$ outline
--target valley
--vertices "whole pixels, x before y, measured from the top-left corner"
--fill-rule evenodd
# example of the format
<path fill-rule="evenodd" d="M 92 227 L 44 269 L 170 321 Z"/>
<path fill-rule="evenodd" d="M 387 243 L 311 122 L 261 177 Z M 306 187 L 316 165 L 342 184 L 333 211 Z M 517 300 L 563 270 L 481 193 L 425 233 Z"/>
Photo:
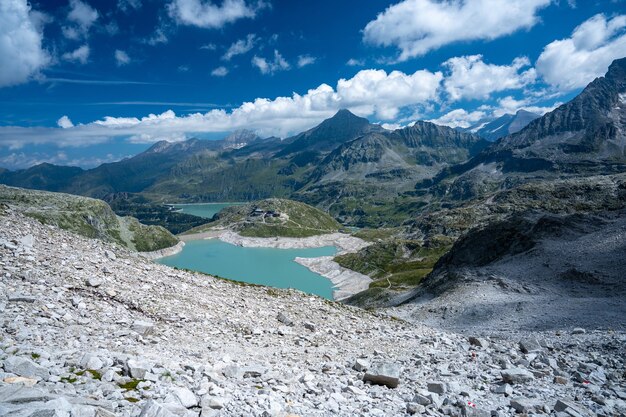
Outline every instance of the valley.
<path fill-rule="evenodd" d="M 285 137 L 263 137 L 252 130 L 235 130 L 222 139 L 160 140 L 139 154 L 87 169 L 42 163 L 21 170 L 0 170 L 0 365 L 0 417 L 201 417 L 255 415 L 266 417 L 385 415 L 469 416 L 548 415 L 559 417 L 617 416 L 626 414 L 626 100 L 626 58 L 614 60 L 604 76 L 595 78 L 577 96 L 541 115 L 526 110 L 482 120 L 486 107 L 478 107 L 472 121 L 453 128 L 411 117 L 400 124 L 377 124 L 344 108 L 307 131 Z M 114 124 L 116 129 L 177 118 L 173 112 L 144 119 L 102 120 L 98 125 Z M 88 127 L 63 119 L 58 130 Z M 450 96 L 454 90 L 446 81 L 442 84 Z"/>

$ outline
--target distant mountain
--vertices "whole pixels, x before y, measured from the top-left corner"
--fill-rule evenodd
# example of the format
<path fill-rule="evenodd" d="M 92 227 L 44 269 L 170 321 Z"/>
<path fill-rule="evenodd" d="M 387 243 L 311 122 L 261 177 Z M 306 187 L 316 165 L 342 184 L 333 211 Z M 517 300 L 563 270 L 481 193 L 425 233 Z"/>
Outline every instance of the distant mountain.
<path fill-rule="evenodd" d="M 12 173 L 0 173 L 0 181 L 11 178 L 12 184 L 46 189 L 53 186 L 60 191 L 101 198 L 117 193 L 138 193 L 154 201 L 248 201 L 274 197 L 293 198 L 322 207 L 346 221 L 367 217 L 369 211 L 413 189 L 415 182 L 432 177 L 444 167 L 465 161 L 487 146 L 487 142 L 477 136 L 426 122 L 418 122 L 413 126 L 391 132 L 345 110 L 341 110 L 312 129 L 283 140 L 273 138 L 261 139 L 249 131 L 239 131 L 220 141 L 193 139 L 181 142 L 158 142 L 144 152 L 133 157 L 85 171 L 78 169 L 65 173 L 61 171 L 50 173 L 49 178 L 66 178 L 52 183 L 28 181 L 34 175 L 33 168 Z M 397 205 L 399 215 L 406 209 Z"/>
<path fill-rule="evenodd" d="M 371 132 L 379 132 L 384 130 L 378 125 L 370 124 L 368 120 L 364 118 L 356 116 L 348 110 L 343 109 L 338 111 L 333 117 L 325 120 L 316 127 L 285 140 L 286 146 L 275 155 L 281 157 L 304 151 L 328 152 L 332 150 L 337 146 L 364 134 Z"/>
<path fill-rule="evenodd" d="M 476 124 L 468 128 L 460 129 L 461 131 L 473 133 L 489 141 L 493 142 L 505 136 L 518 132 L 528 125 L 532 121 L 542 116 L 525 110 L 520 110 L 515 114 L 505 114 L 495 119 L 485 119 L 480 121 Z"/>
<path fill-rule="evenodd" d="M 613 61 L 605 77 L 598 78 L 588 85 L 583 92 L 571 101 L 533 121 L 520 131 L 504 138 L 465 163 L 445 169 L 430 182 L 418 184 L 417 189 L 430 188 L 435 194 L 444 195 L 446 199 L 465 200 L 530 181 L 554 179 L 565 176 L 583 176 L 618 173 L 626 171 L 626 58 Z"/>

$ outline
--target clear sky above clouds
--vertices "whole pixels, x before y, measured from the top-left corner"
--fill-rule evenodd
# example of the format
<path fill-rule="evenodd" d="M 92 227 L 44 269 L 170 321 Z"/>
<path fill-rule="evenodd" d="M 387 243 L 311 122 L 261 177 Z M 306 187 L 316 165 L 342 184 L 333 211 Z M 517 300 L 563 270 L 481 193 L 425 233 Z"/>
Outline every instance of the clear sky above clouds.
<path fill-rule="evenodd" d="M 252 129 L 263 135 L 287 136 L 314 126 L 343 107 L 389 127 L 405 125 L 420 118 L 452 126 L 468 126 L 483 118 L 524 109 L 542 113 L 571 98 L 590 81 L 604 73 L 612 60 L 626 56 L 626 0 L 373 0 L 363 1 L 225 0 L 11 0 L 0 0 L 0 167 L 19 168 L 45 161 L 67 165 L 92 166 L 139 152 L 159 140 L 181 140 L 192 137 L 219 138 L 238 128 Z"/>

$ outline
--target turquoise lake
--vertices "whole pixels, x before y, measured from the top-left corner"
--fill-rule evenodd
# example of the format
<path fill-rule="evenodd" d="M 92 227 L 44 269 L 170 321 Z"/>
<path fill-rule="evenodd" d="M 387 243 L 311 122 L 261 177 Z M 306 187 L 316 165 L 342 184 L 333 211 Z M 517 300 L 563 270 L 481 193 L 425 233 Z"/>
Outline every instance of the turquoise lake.
<path fill-rule="evenodd" d="M 183 213 L 189 214 L 209 219 L 224 208 L 231 206 L 246 204 L 244 203 L 208 203 L 204 204 L 180 204 L 172 205 L 177 209 L 179 209 Z"/>
<path fill-rule="evenodd" d="M 318 248 L 304 249 L 246 248 L 229 244 L 216 239 L 189 241 L 180 253 L 166 258 L 161 258 L 158 262 L 169 266 L 194 270 L 222 277 L 245 282 L 280 288 L 293 288 L 309 293 L 332 299 L 332 283 L 327 279 L 310 271 L 293 260 L 297 257 L 310 257 L 330 256 L 335 254 L 336 248 L 331 246 Z"/>

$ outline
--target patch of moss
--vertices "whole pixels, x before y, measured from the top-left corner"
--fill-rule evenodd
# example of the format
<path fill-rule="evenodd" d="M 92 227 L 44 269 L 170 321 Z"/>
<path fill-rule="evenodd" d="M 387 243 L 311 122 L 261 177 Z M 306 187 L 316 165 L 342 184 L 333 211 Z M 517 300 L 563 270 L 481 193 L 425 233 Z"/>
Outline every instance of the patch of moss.
<path fill-rule="evenodd" d="M 71 377 L 71 376 L 69 377 L 61 377 L 60 380 L 61 382 L 73 384 L 74 383 L 77 381 L 77 378 Z"/>
<path fill-rule="evenodd" d="M 126 397 L 125 400 L 132 403 L 136 403 L 140 401 L 139 399 L 132 397 Z"/>
<path fill-rule="evenodd" d="M 31 353 L 31 357 L 36 360 L 36 359 L 40 358 L 41 355 L 36 353 Z"/>
<path fill-rule="evenodd" d="M 96 380 L 101 380 L 102 376 L 102 374 L 96 370 L 87 370 L 87 372 L 91 374 L 92 378 Z"/>
<path fill-rule="evenodd" d="M 136 390 L 138 385 L 142 382 L 146 381 L 145 380 L 139 379 L 132 379 L 126 383 L 122 383 L 118 384 L 121 388 L 127 391 L 129 391 Z"/>

